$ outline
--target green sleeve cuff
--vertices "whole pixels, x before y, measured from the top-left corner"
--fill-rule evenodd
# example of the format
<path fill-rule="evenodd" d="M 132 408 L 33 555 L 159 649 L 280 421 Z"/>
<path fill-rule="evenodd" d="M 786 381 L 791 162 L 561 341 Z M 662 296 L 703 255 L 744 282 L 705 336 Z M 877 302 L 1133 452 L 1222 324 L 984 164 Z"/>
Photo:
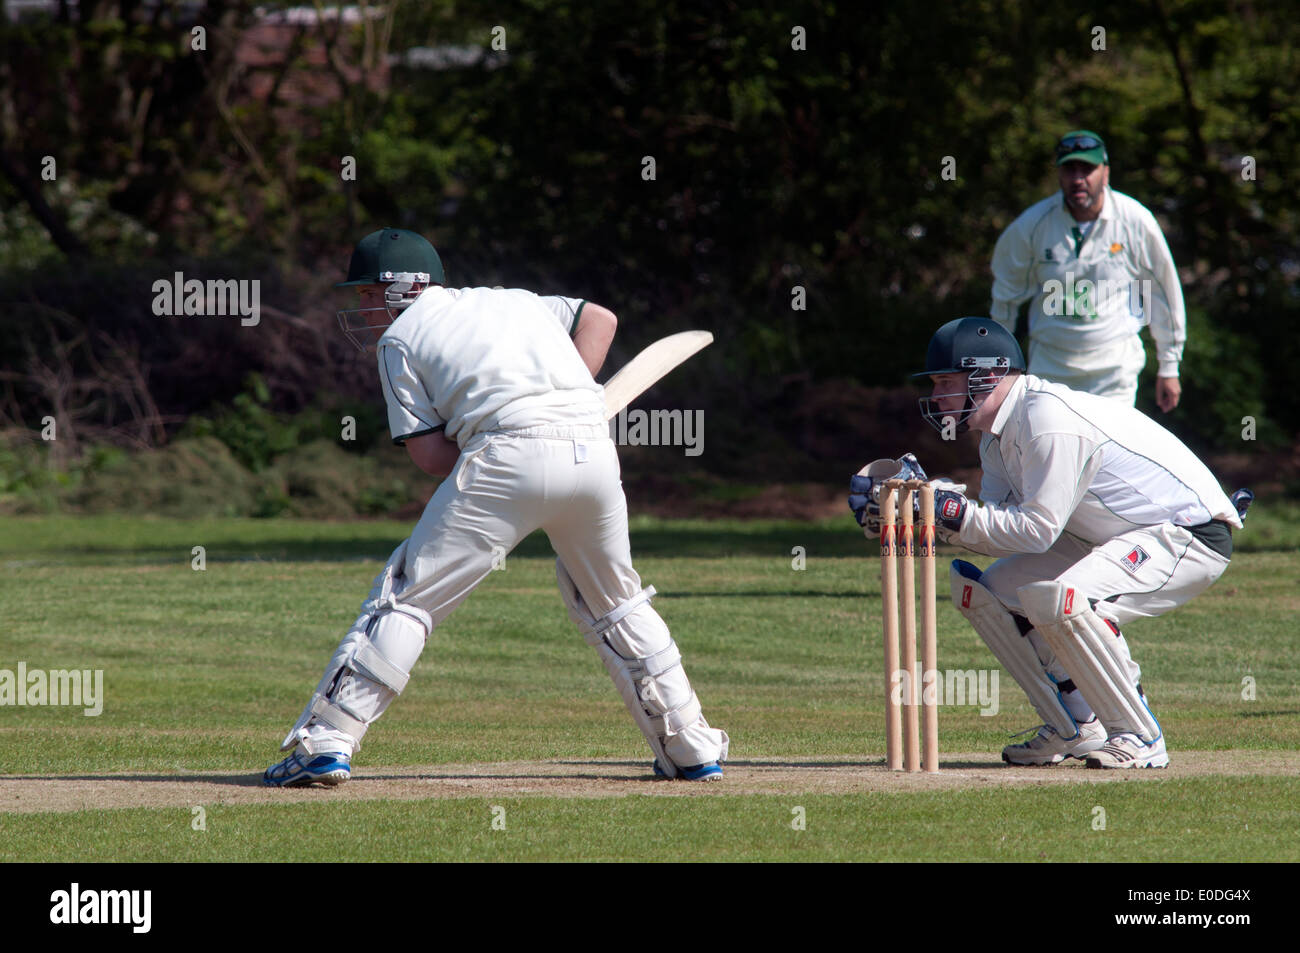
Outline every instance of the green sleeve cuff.
<path fill-rule="evenodd" d="M 395 445 L 404 446 L 407 440 L 413 438 L 439 432 L 445 430 L 445 425 L 439 425 L 439 426 L 399 436 L 393 437 L 392 441 Z"/>

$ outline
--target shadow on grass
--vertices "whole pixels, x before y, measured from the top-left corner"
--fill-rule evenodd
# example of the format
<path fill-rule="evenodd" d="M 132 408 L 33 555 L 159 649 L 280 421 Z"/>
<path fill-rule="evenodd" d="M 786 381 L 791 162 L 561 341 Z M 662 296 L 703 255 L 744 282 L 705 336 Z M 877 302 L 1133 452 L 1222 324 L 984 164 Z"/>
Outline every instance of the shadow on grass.
<path fill-rule="evenodd" d="M 157 775 L 150 774 L 144 775 L 111 774 L 101 775 L 70 775 L 60 774 L 38 775 L 33 774 L 21 775 L 0 775 L 0 781 L 8 782 L 21 781 L 51 781 L 55 782 L 82 781 L 111 783 L 115 782 L 138 783 L 207 783 L 238 787 L 264 787 L 261 773 L 242 775 L 217 775 L 198 773 L 189 774 Z"/>
<path fill-rule="evenodd" d="M 673 599 L 720 598 L 733 598 L 747 600 L 775 598 L 804 598 L 863 599 L 864 593 L 861 589 L 844 591 L 788 590 L 764 590 L 755 589 L 736 591 L 702 590 L 665 592 L 663 597 Z"/>

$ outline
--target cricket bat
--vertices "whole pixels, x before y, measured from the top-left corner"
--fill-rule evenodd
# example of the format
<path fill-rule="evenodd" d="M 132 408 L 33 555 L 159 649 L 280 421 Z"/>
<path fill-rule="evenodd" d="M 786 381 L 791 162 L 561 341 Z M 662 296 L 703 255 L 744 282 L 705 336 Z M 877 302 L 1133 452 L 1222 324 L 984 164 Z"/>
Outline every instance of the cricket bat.
<path fill-rule="evenodd" d="M 605 415 L 607 420 L 612 419 L 632 401 L 681 364 L 714 341 L 709 331 L 693 330 L 671 335 L 654 342 L 639 353 L 604 384 Z"/>

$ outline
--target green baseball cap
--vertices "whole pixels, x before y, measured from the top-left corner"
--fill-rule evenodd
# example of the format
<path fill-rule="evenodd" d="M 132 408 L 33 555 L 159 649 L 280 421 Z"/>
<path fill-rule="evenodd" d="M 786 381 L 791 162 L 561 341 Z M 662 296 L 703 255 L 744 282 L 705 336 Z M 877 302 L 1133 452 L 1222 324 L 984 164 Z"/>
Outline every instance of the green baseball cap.
<path fill-rule="evenodd" d="M 1063 135 L 1056 146 L 1055 153 L 1057 167 L 1069 161 L 1081 161 L 1095 165 L 1108 164 L 1108 156 L 1104 141 L 1100 136 L 1089 130 L 1074 130 Z"/>
<path fill-rule="evenodd" d="M 335 285 L 336 288 L 381 282 L 385 273 L 427 273 L 431 284 L 445 284 L 445 275 L 442 263 L 435 249 L 429 241 L 417 233 L 405 229 L 384 228 L 369 234 L 359 241 L 352 255 L 346 280 Z"/>

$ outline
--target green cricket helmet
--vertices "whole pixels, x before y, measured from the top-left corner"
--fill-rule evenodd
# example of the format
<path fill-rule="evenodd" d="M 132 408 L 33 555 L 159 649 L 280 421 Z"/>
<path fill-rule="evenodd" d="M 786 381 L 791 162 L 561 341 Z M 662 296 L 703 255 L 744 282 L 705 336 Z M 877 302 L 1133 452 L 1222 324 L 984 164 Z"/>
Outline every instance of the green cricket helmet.
<path fill-rule="evenodd" d="M 445 276 L 443 266 L 435 248 L 427 239 L 415 232 L 403 229 L 385 228 L 367 235 L 357 244 L 352 256 L 346 280 L 334 286 L 343 287 L 393 281 L 395 275 L 412 274 L 424 274 L 426 284 L 445 284 Z"/>
<path fill-rule="evenodd" d="M 335 285 L 339 288 L 375 284 L 384 284 L 385 307 L 349 309 L 338 311 L 338 318 L 345 335 L 362 351 L 375 342 L 392 321 L 428 287 L 445 283 L 444 269 L 436 250 L 429 241 L 417 233 L 405 229 L 384 228 L 366 235 L 357 245 L 352 255 L 346 280 Z"/>

